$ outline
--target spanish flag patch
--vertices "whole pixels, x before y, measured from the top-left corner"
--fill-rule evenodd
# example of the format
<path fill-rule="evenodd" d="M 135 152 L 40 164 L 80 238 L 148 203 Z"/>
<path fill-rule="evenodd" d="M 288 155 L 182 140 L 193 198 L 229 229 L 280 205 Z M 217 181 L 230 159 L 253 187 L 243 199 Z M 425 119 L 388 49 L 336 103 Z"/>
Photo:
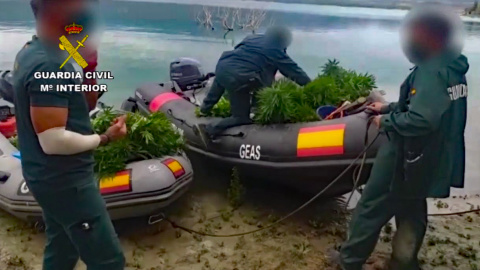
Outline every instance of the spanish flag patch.
<path fill-rule="evenodd" d="M 132 190 L 131 181 L 131 169 L 130 169 L 118 172 L 115 176 L 107 178 L 104 178 L 100 180 L 100 193 L 103 195 L 107 195 L 120 193 L 129 192 Z"/>
<path fill-rule="evenodd" d="M 177 179 L 185 174 L 185 171 L 181 164 L 177 160 L 170 158 L 163 161 L 161 162 L 166 166 L 167 166 L 173 174 L 176 179 Z"/>
<path fill-rule="evenodd" d="M 297 157 L 312 157 L 316 156 L 339 155 L 344 154 L 344 144 L 345 124 L 339 124 L 337 125 L 333 125 L 302 128 L 300 128 L 297 141 Z"/>

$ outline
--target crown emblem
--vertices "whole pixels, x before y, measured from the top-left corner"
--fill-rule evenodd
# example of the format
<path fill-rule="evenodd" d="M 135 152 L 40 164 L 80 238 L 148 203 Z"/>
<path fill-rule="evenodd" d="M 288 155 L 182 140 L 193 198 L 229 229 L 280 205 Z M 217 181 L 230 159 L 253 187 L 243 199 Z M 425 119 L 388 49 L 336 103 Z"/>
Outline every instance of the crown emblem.
<path fill-rule="evenodd" d="M 83 26 L 75 24 L 76 23 L 72 23 L 74 24 L 68 25 L 65 27 L 65 31 L 69 32 L 67 33 L 70 34 L 78 34 L 83 30 Z"/>

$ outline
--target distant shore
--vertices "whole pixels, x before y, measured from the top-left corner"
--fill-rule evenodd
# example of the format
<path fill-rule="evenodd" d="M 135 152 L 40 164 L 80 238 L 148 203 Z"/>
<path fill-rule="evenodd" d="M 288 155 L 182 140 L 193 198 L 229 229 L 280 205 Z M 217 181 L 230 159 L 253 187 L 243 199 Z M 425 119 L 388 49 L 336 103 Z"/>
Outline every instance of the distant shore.
<path fill-rule="evenodd" d="M 398 1 L 394 2 L 388 1 L 367 1 L 345 0 L 260 0 L 258 1 L 275 2 L 281 3 L 300 4 L 325 5 L 330 5 L 348 7 L 378 8 L 383 9 L 392 9 L 409 10 L 415 5 L 410 1 Z M 440 4 L 448 6 L 460 11 L 463 11 L 467 8 L 471 7 L 474 3 L 465 3 L 467 2 L 453 4 L 453 3 L 438 2 Z"/>

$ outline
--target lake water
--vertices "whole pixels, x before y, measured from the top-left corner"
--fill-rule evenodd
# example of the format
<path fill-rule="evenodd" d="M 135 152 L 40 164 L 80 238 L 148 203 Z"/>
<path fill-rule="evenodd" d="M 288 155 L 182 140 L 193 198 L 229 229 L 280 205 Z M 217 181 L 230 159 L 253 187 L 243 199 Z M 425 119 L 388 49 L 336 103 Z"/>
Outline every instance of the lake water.
<path fill-rule="evenodd" d="M 170 62 L 177 57 L 192 57 L 201 61 L 207 71 L 213 71 L 217 60 L 223 51 L 231 49 L 233 44 L 239 41 L 248 33 L 239 31 L 229 34 L 224 40 L 224 34 L 219 23 L 214 31 L 199 27 L 195 22 L 196 14 L 203 9 L 193 1 L 185 0 L 180 5 L 157 0 L 148 2 L 134 1 L 110 1 L 102 4 L 106 29 L 103 35 L 99 58 L 99 70 L 111 70 L 116 79 L 107 82 L 110 91 L 102 98 L 106 103 L 119 105 L 123 99 L 132 94 L 136 86 L 145 82 L 166 80 L 168 76 L 168 67 Z M 398 30 L 405 11 L 271 3 L 224 0 L 209 0 L 203 1 L 216 15 L 220 11 L 212 6 L 222 6 L 264 9 L 267 13 L 263 24 L 282 24 L 290 26 L 294 33 L 294 41 L 288 53 L 313 77 L 319 72 L 321 66 L 329 59 L 337 58 L 343 66 L 365 72 L 373 73 L 377 78 L 379 88 L 387 90 L 387 99 L 393 100 L 397 98 L 399 86 L 407 75 L 412 66 L 404 57 L 400 49 Z M 464 54 L 469 58 L 471 67 L 468 76 L 470 91 L 469 115 L 467 133 L 467 188 L 455 193 L 480 193 L 480 170 L 478 165 L 480 160 L 480 126 L 478 121 L 480 96 L 477 90 L 480 84 L 480 25 L 474 19 L 464 24 L 468 35 Z M 0 69 L 11 69 L 16 54 L 21 47 L 34 33 L 33 15 L 26 1 L 8 1 L 0 0 Z"/>

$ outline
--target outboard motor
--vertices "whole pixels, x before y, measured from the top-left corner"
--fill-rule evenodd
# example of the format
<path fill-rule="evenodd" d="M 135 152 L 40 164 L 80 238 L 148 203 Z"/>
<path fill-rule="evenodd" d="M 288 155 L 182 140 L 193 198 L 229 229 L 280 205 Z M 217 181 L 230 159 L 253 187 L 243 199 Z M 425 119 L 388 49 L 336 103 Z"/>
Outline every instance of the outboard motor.
<path fill-rule="evenodd" d="M 204 87 L 206 82 L 213 75 L 210 73 L 205 75 L 202 67 L 199 61 L 191 58 L 178 58 L 170 64 L 170 77 L 171 81 L 176 82 L 182 92 L 199 89 Z"/>
<path fill-rule="evenodd" d="M 8 71 L 0 72 L 0 97 L 9 102 L 13 104 L 14 103 L 13 82 L 13 74 L 12 72 L 7 70 Z"/>

